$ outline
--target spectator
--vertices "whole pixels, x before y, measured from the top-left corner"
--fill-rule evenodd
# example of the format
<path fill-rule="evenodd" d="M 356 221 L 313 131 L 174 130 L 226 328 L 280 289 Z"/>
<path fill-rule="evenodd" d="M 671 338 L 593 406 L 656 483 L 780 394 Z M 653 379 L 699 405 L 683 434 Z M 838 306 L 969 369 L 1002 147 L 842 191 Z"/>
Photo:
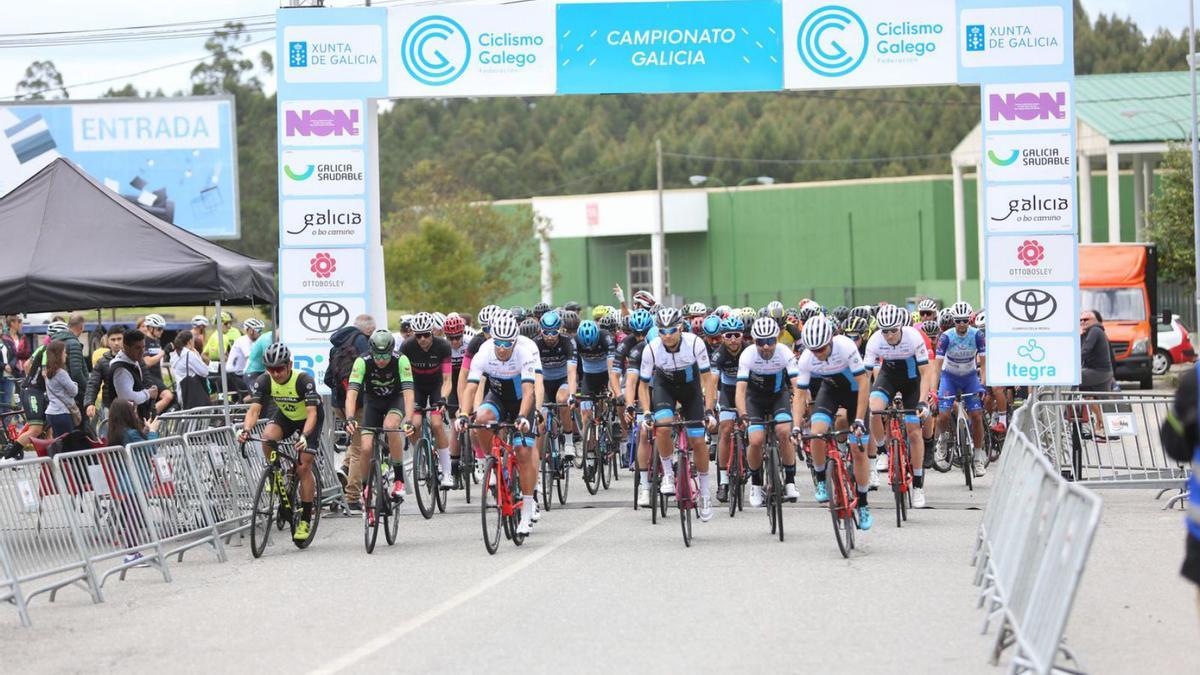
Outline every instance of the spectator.
<path fill-rule="evenodd" d="M 241 331 L 233 324 L 234 320 L 233 316 L 229 312 L 223 311 L 220 316 L 222 325 L 225 329 L 223 350 L 227 357 L 230 353 L 235 342 L 242 336 Z M 218 349 L 218 334 L 214 331 L 213 335 L 207 338 L 204 348 L 204 354 L 210 363 L 215 362 L 220 363 L 220 355 Z"/>
<path fill-rule="evenodd" d="M 254 340 L 249 352 L 243 376 L 248 389 L 257 378 L 265 372 L 265 366 L 263 360 L 263 355 L 267 347 L 274 342 L 274 338 L 273 331 L 266 331 L 261 334 Z"/>
<path fill-rule="evenodd" d="M 264 325 L 260 319 L 250 318 L 243 322 L 244 333 L 237 338 L 229 352 L 226 364 L 230 377 L 230 386 L 243 396 L 247 394 L 251 381 L 244 379 L 250 354 L 255 340 L 261 335 Z"/>
<path fill-rule="evenodd" d="M 1180 574 L 1200 587 L 1200 477 L 1196 470 L 1200 465 L 1200 422 L 1197 378 L 1200 374 L 1200 369 L 1193 369 L 1181 376 L 1172 409 L 1161 429 L 1161 436 L 1164 448 L 1169 456 L 1182 463 L 1190 463 L 1192 468 L 1188 482 L 1187 529 L 1185 558 Z"/>
<path fill-rule="evenodd" d="M 124 333 L 122 350 L 110 362 L 108 372 L 104 379 L 104 392 L 101 401 L 107 408 L 115 398 L 125 399 L 142 408 L 142 412 L 148 412 L 152 401 L 158 400 L 158 390 L 156 385 L 148 383 L 143 373 L 142 364 L 145 348 L 145 335 L 136 329 Z"/>
<path fill-rule="evenodd" d="M 109 409 L 108 445 L 124 445 L 158 438 L 157 432 L 161 421 L 157 417 L 146 424 L 138 414 L 136 408 L 130 401 L 122 399 L 115 399 Z"/>
<path fill-rule="evenodd" d="M 192 326 L 192 333 L 196 341 L 196 351 L 203 352 L 206 342 L 206 334 L 209 323 L 208 319 L 202 315 L 197 315 L 192 318 L 191 324 Z"/>
<path fill-rule="evenodd" d="M 194 341 L 188 332 L 182 332 L 175 337 L 174 346 L 176 354 L 172 361 L 172 372 L 176 396 L 181 408 L 185 410 L 210 405 L 211 401 L 206 384 L 208 372 L 208 368 L 200 354 L 195 350 Z"/>
<path fill-rule="evenodd" d="M 355 359 L 369 352 L 369 336 L 376 330 L 376 321 L 369 315 L 363 314 L 356 317 L 352 327 L 348 326 L 336 331 L 330 338 L 331 346 L 324 382 L 331 390 L 331 406 L 337 419 L 345 421 L 346 384 Z M 361 483 L 363 467 L 359 466 L 360 460 L 361 434 L 357 431 L 350 439 L 349 446 L 342 463 L 337 470 L 338 479 L 343 484 L 351 516 L 361 512 Z"/>
<path fill-rule="evenodd" d="M 143 375 L 148 383 L 156 387 L 160 394 L 158 399 L 155 403 L 156 413 L 160 413 L 170 406 L 174 398 L 173 392 L 166 386 L 163 375 L 164 360 L 167 356 L 168 351 L 161 343 L 166 324 L 165 319 L 159 314 L 149 314 L 141 321 L 145 329 L 138 328 L 139 332 L 144 330 L 145 340 L 144 354 L 142 358 L 142 367 Z"/>
<path fill-rule="evenodd" d="M 9 335 L 13 337 L 17 342 L 17 350 L 16 357 L 19 363 L 23 363 L 29 360 L 35 348 L 35 341 L 33 335 L 22 333 L 22 326 L 25 318 L 20 315 L 10 315 L 6 320 Z"/>
<path fill-rule="evenodd" d="M 0 406 L 7 408 L 13 406 L 15 399 L 17 381 L 22 375 L 19 356 L 22 338 L 21 331 L 22 321 L 20 315 L 11 315 L 6 317 L 3 332 L 0 336 L 0 370 L 4 379 L 0 385 Z"/>
<path fill-rule="evenodd" d="M 98 422 L 104 419 L 105 409 L 96 405 L 102 398 L 103 384 L 107 376 L 111 361 L 122 349 L 126 327 L 121 325 L 111 326 L 106 337 L 108 348 L 101 358 L 97 360 L 89 377 L 84 397 L 84 401 L 86 405 L 86 417 Z M 100 417 L 96 417 L 99 412 Z"/>
<path fill-rule="evenodd" d="M 65 355 L 67 346 L 64 341 L 55 340 L 46 349 L 46 360 L 44 373 L 47 398 L 46 418 L 50 425 L 53 436 L 58 437 L 68 434 L 77 427 L 75 420 L 79 410 L 76 400 L 78 393 L 78 386 L 68 374 Z"/>
<path fill-rule="evenodd" d="M 89 368 L 80 337 L 84 331 L 85 323 L 85 316 L 79 312 L 70 316 L 66 330 L 51 336 L 51 340 L 64 343 L 65 351 L 65 366 L 70 378 L 76 383 L 76 403 L 78 408 L 83 409 L 83 396 L 87 385 Z"/>
<path fill-rule="evenodd" d="M 1084 310 L 1080 317 L 1082 371 L 1080 391 L 1106 392 L 1114 390 L 1114 375 L 1111 348 L 1102 324 L 1103 319 L 1097 310 Z"/>

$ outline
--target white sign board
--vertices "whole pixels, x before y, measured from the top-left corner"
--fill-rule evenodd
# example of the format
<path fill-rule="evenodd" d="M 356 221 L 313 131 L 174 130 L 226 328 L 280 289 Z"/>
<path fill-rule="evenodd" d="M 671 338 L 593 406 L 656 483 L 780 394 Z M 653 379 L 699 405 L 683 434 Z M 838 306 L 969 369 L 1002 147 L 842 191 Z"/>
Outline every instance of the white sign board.
<path fill-rule="evenodd" d="M 550 238 L 621 236 L 649 234 L 655 230 L 659 215 L 659 205 L 657 193 L 653 191 L 587 195 L 576 197 L 533 198 L 532 203 L 534 213 L 550 220 Z M 708 227 L 708 194 L 703 190 L 666 191 L 663 197 L 664 233 L 705 232 Z"/>
<path fill-rule="evenodd" d="M 281 295 L 323 295 L 364 294 L 366 286 L 365 250 L 361 248 L 314 248 L 310 249 L 285 249 L 280 252 L 279 271 L 281 282 Z"/>
<path fill-rule="evenodd" d="M 1077 358 L 1079 338 L 1068 336 L 1041 336 L 1035 337 L 989 341 L 986 361 L 987 367 L 987 381 L 992 382 L 1020 382 L 1036 385 L 1074 385 L 1078 366 Z M 989 311 L 989 324 L 994 310 Z"/>

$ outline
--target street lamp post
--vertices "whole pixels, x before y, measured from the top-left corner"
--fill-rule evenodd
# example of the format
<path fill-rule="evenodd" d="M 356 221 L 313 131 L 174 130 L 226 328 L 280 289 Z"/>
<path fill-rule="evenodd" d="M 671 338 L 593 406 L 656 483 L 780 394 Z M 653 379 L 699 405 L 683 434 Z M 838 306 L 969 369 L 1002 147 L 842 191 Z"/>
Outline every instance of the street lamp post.
<path fill-rule="evenodd" d="M 1188 0 L 1189 10 L 1189 47 L 1188 51 L 1191 87 L 1191 109 L 1192 113 L 1191 126 L 1191 146 L 1192 158 L 1194 249 L 1195 279 L 1197 316 L 1200 317 L 1200 137 L 1200 114 L 1198 114 L 1197 91 L 1196 36 L 1194 0 Z"/>
<path fill-rule="evenodd" d="M 732 292 L 734 299 L 734 304 L 737 304 L 737 239 L 735 229 L 735 216 L 730 187 L 717 177 L 700 175 L 694 175 L 689 178 L 690 183 L 695 187 L 699 187 L 709 183 L 715 183 L 722 188 L 728 200 L 730 213 L 731 231 L 733 235 L 731 246 L 732 264 Z M 775 184 L 775 179 L 770 176 L 756 176 L 743 179 L 737 183 L 737 188 L 752 184 L 769 185 Z M 711 241 L 709 246 L 710 258 L 710 286 L 712 286 L 712 249 Z M 714 296 L 716 295 L 716 290 L 713 286 Z"/>

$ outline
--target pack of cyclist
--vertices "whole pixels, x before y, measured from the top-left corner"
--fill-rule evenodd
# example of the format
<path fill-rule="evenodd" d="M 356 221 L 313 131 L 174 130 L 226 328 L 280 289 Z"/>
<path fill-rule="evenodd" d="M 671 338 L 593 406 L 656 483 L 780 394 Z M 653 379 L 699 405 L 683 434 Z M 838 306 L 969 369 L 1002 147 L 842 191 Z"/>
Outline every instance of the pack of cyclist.
<path fill-rule="evenodd" d="M 582 434 L 599 411 L 637 447 L 627 469 L 638 472 L 638 505 L 651 506 L 651 468 L 662 479 L 652 482 L 663 498 L 675 494 L 675 452 L 685 447 L 691 450 L 698 488 L 695 511 L 703 523 L 713 516 L 710 459 L 717 464 L 715 501 L 726 502 L 730 495 L 728 468 L 734 432 L 744 435 L 750 507 L 764 507 L 764 446 L 777 448 L 782 480 L 781 500 L 795 502 L 801 496 L 795 480 L 798 460 L 804 458 L 813 472 L 815 501 L 825 504 L 831 497 L 826 475 L 827 431 L 848 431 L 859 530 L 873 526 L 869 496 L 888 467 L 885 410 L 902 416 L 904 441 L 911 459 L 911 505 L 925 508 L 924 470 L 948 462 L 952 411 L 960 403 L 969 417 L 975 454 L 968 469 L 977 477 L 986 474 L 983 410 L 992 411 L 991 433 L 1003 436 L 1008 393 L 985 388 L 985 315 L 963 301 L 941 310 L 932 300 L 922 300 L 913 311 L 891 304 L 827 309 L 807 299 L 791 310 L 776 300 L 759 309 L 691 304 L 681 308 L 660 305 L 648 291 L 638 291 L 628 304 L 618 286 L 619 307 L 599 306 L 584 316 L 578 303 L 506 309 L 490 304 L 478 313 L 478 333 L 459 315 L 421 312 L 405 319 L 400 341 L 385 329 L 370 335 L 370 352 L 355 360 L 344 407 L 349 434 L 361 433 L 370 448 L 372 435 L 389 430 L 387 447 L 394 480 L 388 493 L 396 503 L 404 497 L 403 435 L 415 442 L 423 424 L 430 425 L 441 489 L 471 489 L 459 469 L 464 452 L 479 456 L 493 446 L 494 422 L 511 424 L 510 442 L 519 472 L 519 516 L 514 533 L 526 537 L 540 517 L 538 475 L 550 406 L 559 411 L 562 461 L 589 471 L 602 470 L 583 461 Z M 242 438 L 247 438 L 269 400 L 275 403 L 264 437 L 266 447 L 299 433 L 302 520 L 312 512 L 311 458 L 324 421 L 312 378 L 291 367 L 291 355 L 285 345 L 273 344 L 263 356 L 267 372 L 254 381 Z M 295 530 L 296 538 L 308 536 L 307 526 Z M 360 508 L 350 495 L 352 513 Z"/>

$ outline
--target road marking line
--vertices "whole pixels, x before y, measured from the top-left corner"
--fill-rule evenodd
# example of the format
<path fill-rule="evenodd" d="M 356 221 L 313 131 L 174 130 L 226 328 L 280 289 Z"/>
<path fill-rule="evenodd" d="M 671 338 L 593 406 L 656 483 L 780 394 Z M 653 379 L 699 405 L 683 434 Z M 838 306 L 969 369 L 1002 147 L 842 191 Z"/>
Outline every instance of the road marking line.
<path fill-rule="evenodd" d="M 599 514 L 579 527 L 563 535 L 546 546 L 517 561 L 476 585 L 411 618 L 387 632 L 333 660 L 311 671 L 312 675 L 325 675 L 339 672 L 386 648 L 406 635 L 459 606 L 475 598 L 540 560 L 559 548 L 601 524 L 618 513 L 620 509 L 611 509 Z"/>

